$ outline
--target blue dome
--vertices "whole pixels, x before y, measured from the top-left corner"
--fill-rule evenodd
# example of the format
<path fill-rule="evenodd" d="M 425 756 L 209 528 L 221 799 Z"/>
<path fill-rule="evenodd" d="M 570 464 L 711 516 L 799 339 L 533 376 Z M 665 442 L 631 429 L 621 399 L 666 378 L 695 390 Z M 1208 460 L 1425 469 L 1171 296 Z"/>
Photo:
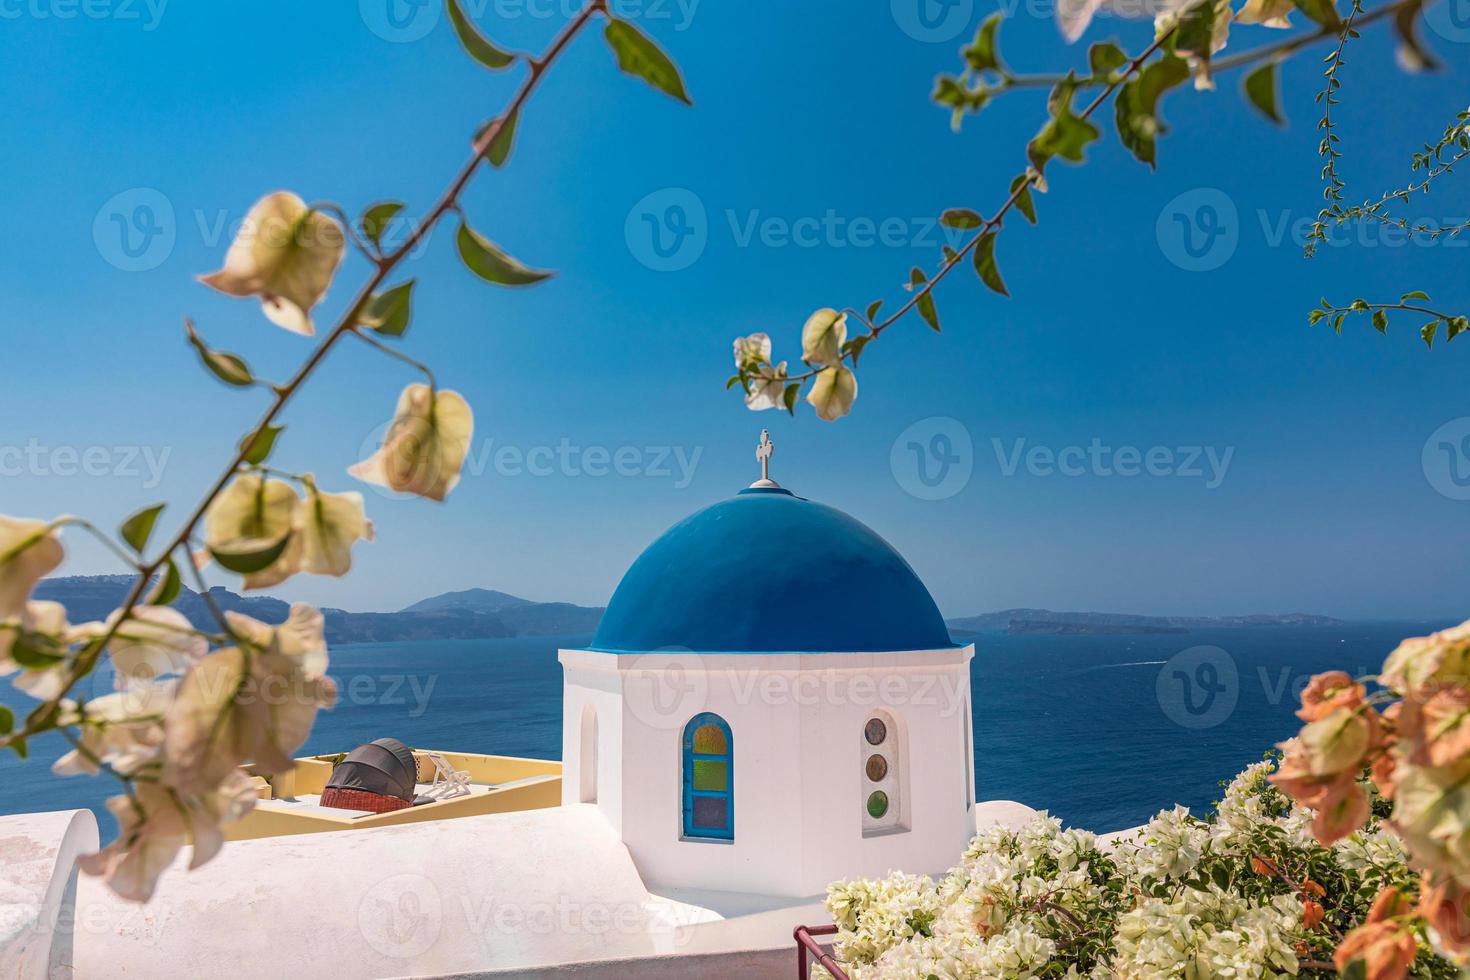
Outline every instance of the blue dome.
<path fill-rule="evenodd" d="M 873 530 L 832 507 L 799 498 L 784 489 L 751 489 L 693 514 L 660 537 L 632 565 L 613 596 L 591 646 L 605 652 L 693 651 L 698 652 L 871 652 L 937 649 L 954 646 L 932 597 L 907 562 Z"/>

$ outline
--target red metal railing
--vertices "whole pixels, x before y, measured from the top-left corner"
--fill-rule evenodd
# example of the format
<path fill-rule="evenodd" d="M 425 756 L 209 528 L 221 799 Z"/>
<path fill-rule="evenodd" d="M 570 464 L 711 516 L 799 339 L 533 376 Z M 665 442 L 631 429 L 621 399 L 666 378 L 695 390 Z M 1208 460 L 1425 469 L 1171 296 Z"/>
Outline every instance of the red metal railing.
<path fill-rule="evenodd" d="M 828 971 L 835 980 L 849 980 L 846 974 L 813 937 L 835 935 L 838 931 L 836 924 L 822 926 L 797 926 L 793 934 L 797 946 L 798 980 L 809 980 L 810 959 L 815 958 L 818 963 Z"/>

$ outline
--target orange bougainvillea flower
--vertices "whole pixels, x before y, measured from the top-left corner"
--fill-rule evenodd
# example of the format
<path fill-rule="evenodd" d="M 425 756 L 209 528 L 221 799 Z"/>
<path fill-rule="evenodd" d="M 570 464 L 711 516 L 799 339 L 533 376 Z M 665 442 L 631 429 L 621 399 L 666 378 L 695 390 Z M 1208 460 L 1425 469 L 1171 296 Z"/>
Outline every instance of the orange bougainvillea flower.
<path fill-rule="evenodd" d="M 1425 918 L 1434 929 L 1442 946 L 1460 952 L 1470 950 L 1470 889 L 1465 883 L 1436 874 L 1427 874 L 1423 882 L 1418 908 L 1418 913 Z"/>
<path fill-rule="evenodd" d="M 1323 922 L 1325 915 L 1323 907 L 1315 901 L 1308 900 L 1303 903 L 1303 914 L 1302 919 L 1304 928 L 1309 930 L 1314 929 Z"/>
<path fill-rule="evenodd" d="M 1252 855 L 1250 860 L 1252 869 L 1258 874 L 1263 876 L 1270 877 L 1275 876 L 1276 870 L 1269 862 L 1256 855 Z"/>
<path fill-rule="evenodd" d="M 1325 897 L 1325 889 L 1321 885 L 1310 879 L 1305 879 L 1301 885 L 1301 890 L 1309 894 L 1319 897 Z"/>
<path fill-rule="evenodd" d="M 1366 692 L 1364 686 L 1356 683 L 1350 675 L 1342 671 L 1333 671 L 1315 675 L 1301 695 L 1302 707 L 1297 713 L 1298 717 L 1307 722 L 1319 721 L 1338 708 L 1353 710 L 1361 705 Z"/>
<path fill-rule="evenodd" d="M 1313 835 L 1323 846 L 1329 846 L 1346 837 L 1363 826 L 1369 816 L 1369 804 L 1365 791 L 1353 780 L 1349 778 L 1338 782 L 1320 803 L 1311 825 Z"/>
<path fill-rule="evenodd" d="M 1341 974 L 1355 960 L 1364 960 L 1367 980 L 1404 980 L 1417 954 L 1417 944 L 1413 931 L 1402 919 L 1410 910 L 1409 903 L 1392 888 L 1382 890 L 1377 897 L 1364 924 L 1348 933 L 1334 954 L 1333 963 Z"/>
<path fill-rule="evenodd" d="M 1410 745 L 1410 760 L 1419 765 L 1444 766 L 1453 765 L 1470 753 L 1470 691 L 1455 682 L 1428 686 L 1411 693 L 1402 703 L 1398 727 Z"/>

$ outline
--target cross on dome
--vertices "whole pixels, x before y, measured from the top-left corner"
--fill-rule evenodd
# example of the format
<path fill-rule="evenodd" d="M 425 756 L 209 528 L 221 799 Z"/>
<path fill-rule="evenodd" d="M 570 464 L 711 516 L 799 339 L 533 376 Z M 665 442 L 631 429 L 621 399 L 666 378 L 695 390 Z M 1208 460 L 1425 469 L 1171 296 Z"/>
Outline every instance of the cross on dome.
<path fill-rule="evenodd" d="M 762 429 L 761 438 L 756 450 L 756 457 L 761 465 L 761 479 L 751 485 L 751 489 L 777 489 L 781 486 L 769 478 L 769 463 L 774 451 L 774 445 L 770 438 L 768 429 Z"/>

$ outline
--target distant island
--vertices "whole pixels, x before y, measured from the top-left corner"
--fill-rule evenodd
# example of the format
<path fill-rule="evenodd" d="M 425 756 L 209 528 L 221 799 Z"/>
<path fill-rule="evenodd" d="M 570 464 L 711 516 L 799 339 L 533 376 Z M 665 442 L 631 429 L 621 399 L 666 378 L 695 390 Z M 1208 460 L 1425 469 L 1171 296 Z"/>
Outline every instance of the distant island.
<path fill-rule="evenodd" d="M 1197 629 L 1246 628 L 1268 626 L 1302 626 L 1315 627 L 1341 625 L 1344 621 L 1330 617 L 1304 613 L 1264 614 L 1218 617 L 1162 617 L 1112 613 L 1084 612 L 1059 612 L 1042 609 L 1010 609 L 996 612 L 947 620 L 947 626 L 957 635 L 1000 632 L 1018 634 L 1069 635 L 1128 635 L 1184 633 Z"/>
<path fill-rule="evenodd" d="M 542 635 L 584 634 L 594 632 L 604 610 L 558 602 L 542 603 L 483 588 L 432 596 L 397 612 L 359 613 L 330 608 L 323 609 L 328 642 L 336 644 L 496 638 Z M 104 619 L 122 602 L 133 579 L 128 576 L 81 576 L 45 579 L 36 590 L 36 598 L 63 602 L 75 622 Z M 222 587 L 213 587 L 208 595 L 221 610 L 237 611 L 266 622 L 283 622 L 291 604 L 270 596 L 241 596 Z M 186 588 L 174 605 L 199 629 L 217 629 L 202 595 Z"/>
<path fill-rule="evenodd" d="M 324 607 L 328 642 L 336 644 L 502 638 L 526 636 L 592 634 L 606 609 L 561 602 L 538 602 L 495 590 L 477 588 L 435 595 L 394 612 L 352 612 Z M 1223 617 L 1157 617 L 1115 613 L 1059 612 L 1042 609 L 1013 609 L 946 620 L 956 640 L 980 633 L 1048 635 L 1135 635 L 1184 633 L 1194 629 L 1340 625 L 1343 621 L 1325 616 L 1296 613 L 1280 615 L 1263 614 Z M 73 622 L 103 619 L 120 605 L 133 581 L 130 576 L 63 576 L 42 581 L 35 597 L 64 603 Z M 266 622 L 281 622 L 289 612 L 289 602 L 270 596 L 242 595 L 214 586 L 209 596 L 220 609 L 241 612 Z M 174 606 L 200 629 L 214 629 L 210 611 L 200 593 L 185 588 Z"/>

